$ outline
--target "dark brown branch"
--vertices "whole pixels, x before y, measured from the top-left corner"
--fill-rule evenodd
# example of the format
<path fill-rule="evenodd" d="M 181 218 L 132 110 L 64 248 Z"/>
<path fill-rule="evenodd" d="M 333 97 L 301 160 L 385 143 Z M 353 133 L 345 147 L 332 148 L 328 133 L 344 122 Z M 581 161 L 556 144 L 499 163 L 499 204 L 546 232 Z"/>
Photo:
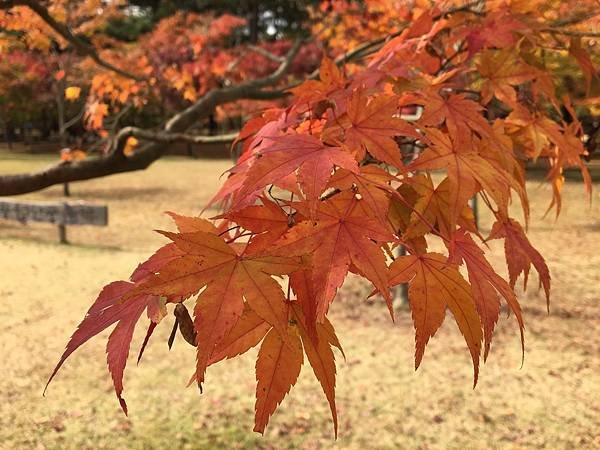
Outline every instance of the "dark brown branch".
<path fill-rule="evenodd" d="M 112 153 L 108 155 L 97 157 L 92 157 L 81 161 L 71 162 L 64 162 L 51 166 L 41 172 L 0 176 L 0 196 L 18 195 L 39 190 L 53 185 L 96 178 L 108 175 L 144 169 L 165 153 L 165 146 L 156 144 L 147 147 L 142 151 L 136 153 L 129 158 L 120 153 Z"/>
<path fill-rule="evenodd" d="M 569 30 L 549 28 L 544 29 L 540 30 L 541 32 L 554 34 L 575 37 L 600 37 L 600 32 L 589 32 L 585 31 Z"/>
<path fill-rule="evenodd" d="M 47 8 L 35 0 L 13 0 L 0 3 L 0 9 L 4 9 L 16 6 L 25 6 L 29 8 L 34 12 L 49 26 L 57 33 L 73 45 L 77 52 L 82 55 L 90 57 L 96 64 L 117 74 L 123 77 L 139 81 L 144 81 L 145 77 L 138 76 L 130 73 L 111 64 L 100 57 L 95 48 L 74 34 L 67 25 L 57 21 L 49 12 Z"/>
<path fill-rule="evenodd" d="M 195 122 L 210 115 L 216 106 L 223 104 L 232 102 L 243 98 L 248 99 L 255 99 L 264 93 L 263 88 L 274 85 L 281 80 L 288 71 L 302 43 L 302 40 L 297 40 L 289 50 L 284 60 L 275 71 L 268 76 L 230 87 L 215 89 L 209 92 L 188 108 L 172 117 L 165 125 L 165 131 L 172 132 L 180 132 L 190 127 Z"/>
<path fill-rule="evenodd" d="M 598 15 L 598 11 L 590 11 L 583 13 L 579 14 L 569 17 L 563 19 L 559 19 L 554 21 L 550 24 L 552 28 L 578 24 L 582 22 L 586 21 Z"/>
<path fill-rule="evenodd" d="M 216 143 L 230 143 L 237 137 L 238 132 L 229 133 L 227 134 L 210 136 L 202 135 L 195 135 L 183 133 L 170 133 L 163 131 L 155 131 L 132 127 L 125 127 L 118 133 L 118 139 L 123 139 L 125 140 L 130 137 L 135 137 L 139 139 L 156 142 L 165 143 L 183 142 L 199 144 Z"/>
<path fill-rule="evenodd" d="M 352 50 L 345 53 L 337 57 L 334 62 L 337 66 L 341 66 L 348 62 L 361 59 L 379 50 L 381 46 L 390 40 L 401 35 L 405 31 L 407 23 L 405 26 L 394 32 L 380 38 L 365 42 Z M 470 13 L 481 16 L 482 12 L 472 9 L 484 4 L 484 0 L 477 0 L 460 6 L 454 7 L 433 17 L 433 20 L 438 20 L 446 16 L 462 12 Z M 320 70 L 318 68 L 310 74 L 306 79 L 315 79 L 319 76 Z M 300 83 L 296 82 L 286 87 L 286 90 L 296 86 Z"/>
<path fill-rule="evenodd" d="M 115 174 L 145 169 L 155 161 L 164 155 L 167 150 L 166 144 L 180 140 L 202 142 L 221 142 L 233 136 L 192 136 L 184 132 L 211 114 L 217 106 L 241 99 L 259 98 L 268 93 L 263 89 L 278 83 L 287 72 L 302 43 L 297 40 L 288 52 L 285 59 L 273 73 L 268 76 L 237 85 L 213 90 L 209 92 L 188 108 L 169 119 L 161 131 L 144 130 L 131 127 L 124 128 L 116 135 L 110 152 L 105 155 L 91 158 L 81 161 L 56 164 L 40 172 L 23 174 L 0 176 L 0 196 L 17 195 L 36 191 L 50 186 L 67 182 L 80 181 Z M 126 156 L 123 152 L 127 138 L 133 136 L 156 142 L 141 146 L 132 156 Z"/>
<path fill-rule="evenodd" d="M 249 44 L 248 49 L 270 60 L 278 63 L 282 63 L 283 62 L 285 58 L 281 56 L 276 55 L 260 47 L 254 45 L 250 45 Z"/>
<path fill-rule="evenodd" d="M 63 124 L 60 130 L 60 134 L 64 133 L 71 127 L 81 120 L 83 117 L 86 109 L 86 105 L 84 104 L 80 110 L 79 112 L 66 122 Z"/>

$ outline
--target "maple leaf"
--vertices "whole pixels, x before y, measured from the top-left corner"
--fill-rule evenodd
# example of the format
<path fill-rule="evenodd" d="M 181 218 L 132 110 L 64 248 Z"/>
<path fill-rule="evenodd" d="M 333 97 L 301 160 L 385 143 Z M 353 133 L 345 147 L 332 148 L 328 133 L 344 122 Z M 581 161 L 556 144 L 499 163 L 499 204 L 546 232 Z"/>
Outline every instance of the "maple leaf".
<path fill-rule="evenodd" d="M 159 271 L 164 266 L 168 263 L 180 257 L 184 254 L 174 243 L 169 243 L 160 248 L 148 259 L 137 267 L 130 277 L 130 280 L 137 283 Z M 193 217 L 183 216 L 170 211 L 166 213 L 172 218 L 180 232 L 184 233 L 189 232 L 202 231 L 216 234 L 217 231 L 213 224 L 207 220 L 199 217 Z"/>
<path fill-rule="evenodd" d="M 418 198 L 414 204 L 410 220 L 403 235 L 403 239 L 413 239 L 426 234 L 431 231 L 432 226 L 437 225 L 437 229 L 442 236 L 449 238 L 452 232 L 451 225 L 451 210 L 450 206 L 451 188 L 450 178 L 446 177 L 437 187 L 434 187 L 430 174 L 420 174 L 413 177 L 408 180 L 418 196 Z M 475 226 L 473 222 L 473 213 L 469 207 L 465 205 L 457 219 L 459 225 L 465 227 L 471 231 L 476 232 Z"/>
<path fill-rule="evenodd" d="M 249 195 L 298 170 L 298 180 L 301 188 L 309 200 L 316 200 L 325 188 L 335 165 L 354 172 L 358 171 L 356 160 L 347 152 L 338 147 L 325 146 L 316 136 L 301 134 L 291 134 L 283 136 L 268 138 L 271 142 L 264 146 L 259 153 L 254 155 L 255 161 L 249 169 L 240 191 L 240 196 Z"/>
<path fill-rule="evenodd" d="M 470 285 L 466 282 L 458 270 L 456 265 L 449 263 L 446 257 L 438 253 L 428 253 L 423 255 L 410 255 L 397 258 L 390 266 L 390 286 L 409 282 L 408 296 L 416 335 L 415 369 L 420 365 L 426 345 L 442 324 L 446 314 L 446 308 L 451 311 L 466 342 L 472 357 L 474 368 L 474 386 L 478 378 L 481 344 L 483 338 L 481 324 L 473 298 Z"/>
<path fill-rule="evenodd" d="M 316 378 L 321 385 L 329 404 L 333 420 L 335 437 L 337 438 L 338 422 L 335 398 L 336 373 L 335 358 L 332 349 L 333 346 L 340 347 L 334 330 L 329 321 L 316 325 L 316 339 L 310 336 L 307 326 L 307 323 L 297 302 L 292 302 L 291 305 L 293 314 L 299 329 L 303 347 Z"/>
<path fill-rule="evenodd" d="M 302 343 L 295 327 L 289 327 L 286 341 L 274 329 L 268 333 L 260 347 L 256 364 L 256 376 L 257 382 L 255 412 L 255 422 L 254 431 L 263 434 L 270 417 L 297 380 L 303 361 Z"/>
<path fill-rule="evenodd" d="M 569 49 L 569 54 L 575 58 L 582 69 L 586 84 L 586 93 L 589 94 L 592 80 L 593 77 L 600 79 L 589 54 L 582 46 L 581 37 L 571 37 Z"/>
<path fill-rule="evenodd" d="M 504 121 L 496 120 L 493 124 L 492 128 L 493 132 L 493 137 L 487 137 L 482 139 L 478 146 L 478 149 L 482 157 L 489 161 L 493 166 L 502 168 L 512 179 L 511 187 L 516 191 L 519 196 L 526 225 L 529 221 L 529 201 L 527 196 L 525 178 L 525 172 L 523 163 L 517 159 L 514 150 L 513 141 L 510 136 L 506 134 Z"/>
<path fill-rule="evenodd" d="M 289 286 L 295 295 L 302 309 L 307 334 L 312 339 L 315 344 L 318 341 L 317 326 L 317 290 L 313 283 L 313 271 L 310 267 L 312 266 L 312 258 L 309 254 L 302 257 L 306 267 L 289 275 Z"/>
<path fill-rule="evenodd" d="M 319 70 L 319 76 L 320 80 L 306 80 L 300 85 L 289 90 L 297 97 L 299 103 L 306 102 L 310 103 L 335 100 L 338 96 L 337 92 L 342 90 L 345 86 L 346 80 L 335 62 L 326 56 L 323 56 Z"/>
<path fill-rule="evenodd" d="M 421 116 L 417 121 L 420 126 L 438 126 L 445 122 L 449 134 L 456 143 L 457 147 L 461 150 L 467 150 L 471 145 L 473 132 L 476 132 L 480 137 L 489 136 L 491 132 L 491 128 L 485 119 L 482 114 L 483 109 L 481 105 L 471 100 L 467 99 L 464 94 L 451 94 L 446 98 L 434 92 L 429 91 L 425 91 L 416 96 L 414 102 L 425 106 Z"/>
<path fill-rule="evenodd" d="M 387 268 L 385 255 L 377 243 L 396 241 L 394 236 L 376 220 L 367 216 L 360 202 L 352 192 L 344 192 L 319 204 L 315 219 L 300 222 L 277 241 L 270 254 L 301 255 L 313 254 L 312 283 L 314 287 L 316 310 L 316 316 L 318 320 L 323 318 L 337 290 L 343 282 L 351 264 L 355 266 L 361 275 L 371 281 L 387 300 L 390 314 L 394 315 L 387 286 Z M 291 205 L 302 212 L 304 205 L 296 203 Z"/>
<path fill-rule="evenodd" d="M 592 181 L 588 170 L 581 158 L 587 153 L 581 139 L 578 135 L 580 124 L 576 121 L 562 129 L 557 123 L 542 115 L 532 113 L 522 106 L 517 106 L 513 112 L 507 117 L 506 122 L 508 130 L 523 147 L 527 156 L 536 159 L 542 154 L 549 157 L 551 168 L 547 176 L 553 186 L 554 196 L 547 212 L 555 205 L 557 206 L 557 216 L 560 212 L 561 207 L 560 192 L 563 182 L 562 170 L 566 167 L 578 167 L 583 177 L 586 191 L 589 197 L 591 195 Z M 565 106 L 569 108 L 571 104 L 567 102 Z"/>
<path fill-rule="evenodd" d="M 385 170 L 375 165 L 362 165 L 358 174 L 356 173 L 342 169 L 338 170 L 331 178 L 329 184 L 331 186 L 343 190 L 355 189 L 370 209 L 372 213 L 382 224 L 387 226 L 388 222 L 387 218 L 390 204 L 390 199 L 394 191 L 389 184 L 396 179 Z"/>
<path fill-rule="evenodd" d="M 485 257 L 483 251 L 464 230 L 459 230 L 453 234 L 450 244 L 450 255 L 449 260 L 455 263 L 465 262 L 467 269 L 473 297 L 483 326 L 485 343 L 484 361 L 488 356 L 494 328 L 499 316 L 500 306 L 498 294 L 503 297 L 514 314 L 520 329 L 522 349 L 524 355 L 524 324 L 520 306 L 513 290 L 505 280 L 496 273 Z"/>
<path fill-rule="evenodd" d="M 245 303 L 243 311 L 236 323 L 223 339 L 216 346 L 207 365 L 213 365 L 225 359 L 233 358 L 240 355 L 257 346 L 273 327 L 265 321 Z M 197 372 L 194 372 L 187 385 L 197 382 Z"/>
<path fill-rule="evenodd" d="M 64 352 L 46 384 L 46 389 L 66 360 L 74 351 L 90 339 L 117 322 L 117 325 L 109 337 L 107 348 L 107 359 L 109 371 L 112 377 L 116 395 L 123 410 L 127 415 L 127 406 L 125 401 L 122 397 L 123 385 L 122 380 L 132 337 L 135 326 L 143 311 L 154 297 L 150 295 L 139 294 L 128 301 L 123 301 L 123 297 L 136 286 L 132 283 L 121 281 L 116 281 L 105 286 L 70 339 Z"/>
<path fill-rule="evenodd" d="M 184 216 L 167 210 L 166 214 L 171 217 L 180 233 L 189 233 L 199 231 L 210 233 L 217 234 L 217 230 L 213 223 L 206 219 L 196 216 Z"/>
<path fill-rule="evenodd" d="M 488 239 L 492 239 L 505 238 L 504 245 L 509 275 L 510 286 L 514 288 L 517 279 L 522 272 L 524 276 L 524 287 L 526 288 L 530 268 L 532 264 L 538 272 L 540 284 L 544 289 L 546 295 L 547 305 L 549 310 L 550 287 L 551 279 L 549 271 L 544 259 L 541 255 L 531 244 L 527 238 L 523 229 L 519 223 L 512 219 L 508 218 L 504 220 L 499 220 L 494 223 Z"/>
<path fill-rule="evenodd" d="M 519 57 L 518 52 L 509 47 L 501 50 L 488 50 L 482 53 L 479 62 L 477 66 L 479 74 L 486 79 L 482 88 L 482 102 L 487 105 L 494 95 L 501 101 L 509 105 L 513 105 L 517 103 L 517 97 L 514 87 L 525 82 L 532 80 L 536 77 L 537 71 L 532 67 L 524 63 Z"/>
<path fill-rule="evenodd" d="M 265 336 L 273 327 L 263 319 L 245 302 L 243 311 L 235 325 L 225 337 L 216 347 L 210 359 L 209 364 L 213 364 L 227 358 L 228 359 L 242 354 L 258 345 Z"/>
<path fill-rule="evenodd" d="M 232 144 L 232 149 L 240 140 L 244 140 L 243 152 L 238 160 L 238 164 L 243 163 L 252 156 L 253 152 L 259 148 L 266 137 L 279 135 L 286 128 L 295 123 L 297 114 L 293 111 L 284 110 L 277 108 L 273 108 L 266 111 L 259 117 L 252 119 L 245 124 L 235 141 Z"/>
<path fill-rule="evenodd" d="M 522 143 L 522 147 L 528 157 L 536 160 L 549 145 L 551 142 L 550 135 L 556 136 L 560 135 L 560 130 L 557 124 L 548 118 L 544 116 L 532 113 L 522 106 L 518 105 L 509 115 L 506 120 L 508 134 L 513 134 L 518 142 Z"/>
<path fill-rule="evenodd" d="M 74 101 L 78 99 L 80 95 L 81 91 L 81 88 L 77 86 L 70 86 L 65 89 L 64 95 L 66 99 L 70 101 Z"/>
<path fill-rule="evenodd" d="M 159 273 L 141 283 L 139 291 L 167 296 L 178 295 L 185 298 L 206 287 L 199 295 L 194 309 L 198 348 L 197 363 L 197 379 L 200 384 L 204 381 L 204 372 L 216 347 L 232 329 L 242 314 L 244 307 L 244 297 L 253 310 L 285 337 L 287 324 L 287 308 L 285 304 L 285 296 L 280 286 L 270 275 L 279 275 L 289 273 L 302 268 L 298 258 L 267 256 L 256 256 L 240 254 L 220 237 L 213 234 L 200 231 L 192 233 L 164 233 L 185 254 L 162 267 Z"/>
<path fill-rule="evenodd" d="M 183 254 L 174 243 L 169 243 L 158 249 L 152 256 L 142 263 L 139 264 L 130 277 L 130 280 L 134 282 L 138 282 L 152 275 L 169 262 L 182 256 Z"/>
<path fill-rule="evenodd" d="M 378 160 L 393 165 L 398 168 L 402 168 L 403 164 L 400 151 L 394 137 L 399 136 L 420 137 L 418 131 L 411 125 L 402 119 L 396 116 L 398 111 L 398 97 L 391 95 L 381 95 L 371 98 L 361 90 L 355 90 L 350 97 L 345 114 L 330 121 L 324 130 L 322 136 L 323 140 L 327 142 L 341 143 L 357 154 L 357 160 L 363 160 L 365 150 Z"/>
<path fill-rule="evenodd" d="M 556 218 L 560 214 L 562 201 L 561 200 L 561 190 L 564 183 L 563 169 L 569 167 L 578 167 L 582 176 L 587 196 L 591 203 L 592 181 L 590 173 L 582 158 L 587 152 L 580 137 L 576 135 L 578 124 L 574 122 L 567 126 L 563 133 L 551 134 L 550 138 L 555 145 L 553 155 L 549 158 L 550 164 L 550 169 L 547 175 L 547 179 L 551 182 L 553 189 L 553 198 L 546 212 L 546 214 L 556 205 Z"/>
<path fill-rule="evenodd" d="M 468 200 L 478 191 L 480 186 L 493 198 L 498 206 L 506 210 L 510 197 L 510 188 L 521 189 L 515 180 L 499 167 L 495 167 L 487 160 L 472 149 L 461 149 L 446 135 L 439 130 L 430 128 L 425 131 L 427 136 L 431 141 L 431 145 L 408 167 L 412 170 L 433 169 L 446 168 L 450 185 L 449 207 L 450 211 L 450 230 L 454 229 L 457 219 L 467 205 Z"/>
<path fill-rule="evenodd" d="M 491 47 L 500 48 L 504 48 L 509 47 L 515 43 L 517 39 L 517 33 L 526 31 L 529 28 L 524 24 L 509 11 L 508 6 L 504 5 L 485 17 L 482 23 L 465 29 L 468 46 L 469 55 L 471 56 L 482 49 Z"/>
<path fill-rule="evenodd" d="M 245 229 L 255 233 L 247 250 L 248 253 L 255 253 L 266 249 L 285 233 L 292 224 L 294 219 L 288 214 L 276 203 L 264 197 L 261 198 L 262 205 L 254 205 L 246 207 L 242 209 L 227 213 L 218 217 L 224 217 L 241 226 Z"/>

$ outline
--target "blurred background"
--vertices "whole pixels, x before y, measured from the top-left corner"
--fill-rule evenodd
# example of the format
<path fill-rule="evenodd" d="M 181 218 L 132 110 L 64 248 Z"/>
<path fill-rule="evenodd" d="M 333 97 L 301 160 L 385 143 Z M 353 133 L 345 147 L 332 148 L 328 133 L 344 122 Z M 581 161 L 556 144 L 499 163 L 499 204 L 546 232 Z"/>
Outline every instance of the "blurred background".
<path fill-rule="evenodd" d="M 414 372 L 414 332 L 408 308 L 399 297 L 397 323 L 391 323 L 384 303 L 364 301 L 371 290 L 358 279 L 348 279 L 330 313 L 348 358 L 337 355 L 340 434 L 335 442 L 328 408 L 320 387 L 306 366 L 293 390 L 271 420 L 264 437 L 252 432 L 255 382 L 253 353 L 208 369 L 205 393 L 187 385 L 196 352 L 178 336 L 170 352 L 166 345 L 171 325 L 160 326 L 137 368 L 131 357 L 124 381 L 129 417 L 120 410 L 105 363 L 105 332 L 71 357 L 43 398 L 41 392 L 68 339 L 102 286 L 113 280 L 124 279 L 165 240 L 152 230 L 173 228 L 165 210 L 197 216 L 221 184 L 239 148 L 230 144 L 245 121 L 265 108 L 285 105 L 284 89 L 317 70 L 324 52 L 333 57 L 412 16 L 413 2 L 355 2 L 353 9 L 338 9 L 343 2 L 198 0 L 76 1 L 40 2 L 70 27 L 76 43 L 58 36 L 25 7 L 0 11 L 0 176 L 37 173 L 47 167 L 106 156 L 118 144 L 127 156 L 141 155 L 143 144 L 133 136 L 121 138 L 119 133 L 126 125 L 152 130 L 211 91 L 269 76 L 284 63 L 295 39 L 316 35 L 321 39 L 307 41 L 293 58 L 286 75 L 275 83 L 271 96 L 222 104 L 190 128 L 200 139 L 161 144 L 160 157 L 146 169 L 78 182 L 60 183 L 43 190 L 23 188 L 19 196 L 1 199 L 26 203 L 79 201 L 108 207 L 108 226 L 67 226 L 68 246 L 60 243 L 56 224 L 0 219 L 0 271 L 2 376 L 0 380 L 0 449 L 107 448 L 600 448 L 600 239 L 600 162 L 596 150 L 600 120 L 598 104 L 579 104 L 577 114 L 587 132 L 588 165 L 593 181 L 592 203 L 584 196 L 579 171 L 566 171 L 561 218 L 542 218 L 552 197 L 552 186 L 544 182 L 545 161 L 527 168 L 532 217 L 528 236 L 550 266 L 553 283 L 550 315 L 535 278 L 527 292 L 518 289 L 526 319 L 526 352 L 523 367 L 515 318 L 501 317 L 490 356 L 482 371 L 477 388 L 473 391 L 471 362 L 456 326 L 443 326 L 429 346 L 422 367 Z M 585 96 L 585 81 L 572 59 L 548 55 L 560 91 L 576 98 Z M 490 260 L 503 275 L 506 271 L 501 242 L 491 241 Z M 127 71 L 124 75 L 108 70 L 84 52 L 93 46 L 100 61 Z M 487 235 L 494 219 L 483 211 L 478 219 L 483 234 Z M 144 337 L 139 326 L 131 350 L 136 353 Z M 457 2 L 438 2 L 442 7 L 456 7 Z M 208 208 L 205 217 L 217 215 L 217 208 Z M 598 42 L 587 40 L 585 45 L 597 50 Z"/>

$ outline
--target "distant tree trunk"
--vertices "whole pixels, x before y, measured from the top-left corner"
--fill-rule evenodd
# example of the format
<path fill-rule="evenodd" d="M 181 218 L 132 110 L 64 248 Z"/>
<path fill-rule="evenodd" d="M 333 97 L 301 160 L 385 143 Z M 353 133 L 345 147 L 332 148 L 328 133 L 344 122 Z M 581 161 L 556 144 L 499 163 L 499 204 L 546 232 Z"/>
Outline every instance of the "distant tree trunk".
<path fill-rule="evenodd" d="M 58 127 L 59 140 L 61 147 L 65 147 L 67 144 L 67 137 L 65 125 L 65 115 L 64 90 L 65 85 L 64 78 L 58 82 L 56 95 L 55 100 L 57 105 L 57 109 Z"/>
<path fill-rule="evenodd" d="M 51 134 L 52 122 L 49 116 L 48 111 L 47 109 L 44 109 L 41 120 L 40 125 L 41 139 L 44 140 L 48 140 Z"/>
<path fill-rule="evenodd" d="M 476 228 L 479 228 L 479 220 L 478 203 L 477 196 L 475 196 L 471 198 L 469 202 L 473 213 L 474 219 L 475 224 Z"/>
<path fill-rule="evenodd" d="M 253 1 L 249 6 L 250 10 L 248 16 L 249 39 L 252 44 L 256 44 L 258 42 L 259 34 L 259 7 L 258 2 Z"/>
<path fill-rule="evenodd" d="M 9 149 L 12 149 L 12 144 L 15 136 L 14 129 L 14 125 L 11 121 L 10 119 L 7 119 L 5 123 L 5 138 Z"/>

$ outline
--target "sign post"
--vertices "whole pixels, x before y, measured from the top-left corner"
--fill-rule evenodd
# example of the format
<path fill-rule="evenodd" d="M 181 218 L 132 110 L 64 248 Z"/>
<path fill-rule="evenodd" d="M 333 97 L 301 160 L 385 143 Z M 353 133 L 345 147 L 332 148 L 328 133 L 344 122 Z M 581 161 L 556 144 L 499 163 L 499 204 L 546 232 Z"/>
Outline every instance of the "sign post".
<path fill-rule="evenodd" d="M 81 202 L 21 202 L 9 200 L 0 200 L 0 219 L 15 220 L 25 224 L 29 222 L 39 222 L 52 223 L 58 225 L 59 235 L 59 239 L 61 243 L 68 243 L 66 229 L 66 225 L 83 225 L 108 226 L 108 207 L 105 205 L 94 205 Z"/>

